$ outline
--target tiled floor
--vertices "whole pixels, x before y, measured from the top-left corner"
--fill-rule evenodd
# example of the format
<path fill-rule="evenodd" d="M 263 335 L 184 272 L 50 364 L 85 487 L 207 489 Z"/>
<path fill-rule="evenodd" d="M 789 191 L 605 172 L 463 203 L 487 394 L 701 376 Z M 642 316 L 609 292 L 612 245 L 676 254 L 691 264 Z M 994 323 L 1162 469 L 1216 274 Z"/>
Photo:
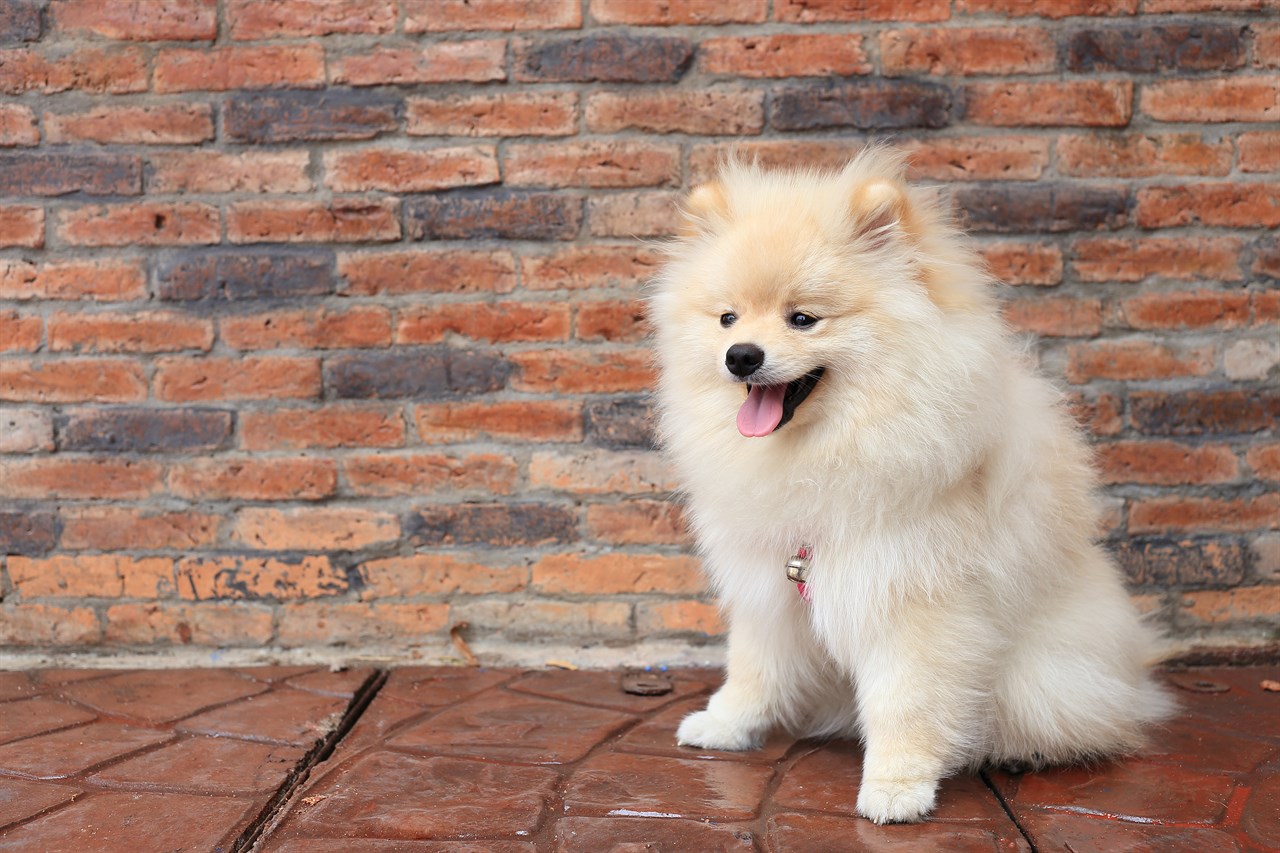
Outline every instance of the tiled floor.
<path fill-rule="evenodd" d="M 680 717 L 704 701 L 719 677 L 712 671 L 672 671 L 665 695 L 635 696 L 620 689 L 620 673 L 422 668 L 331 672 L 309 667 L 121 672 L 52 670 L 0 673 L 0 851 L 273 851 L 279 853 L 727 850 L 809 851 L 1227 851 L 1280 850 L 1280 693 L 1263 689 L 1263 681 L 1280 681 L 1280 666 L 1194 669 L 1169 675 L 1184 709 L 1142 755 L 1118 763 L 1016 776 L 997 772 L 946 781 L 934 819 L 916 826 L 878 827 L 853 815 L 861 752 L 851 743 L 822 744 L 775 737 L 756 753 L 732 754 L 677 748 L 673 733 Z"/>

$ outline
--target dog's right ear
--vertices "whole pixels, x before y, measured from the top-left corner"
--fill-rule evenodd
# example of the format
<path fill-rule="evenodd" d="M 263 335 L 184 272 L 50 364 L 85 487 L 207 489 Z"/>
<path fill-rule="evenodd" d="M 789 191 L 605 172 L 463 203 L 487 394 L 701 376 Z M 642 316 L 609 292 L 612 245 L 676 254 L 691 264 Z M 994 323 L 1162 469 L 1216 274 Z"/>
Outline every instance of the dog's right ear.
<path fill-rule="evenodd" d="M 690 237 L 708 233 L 714 230 L 716 225 L 728 219 L 728 206 L 723 187 L 720 182 L 714 180 L 698 185 L 687 197 L 680 208 L 683 215 L 680 236 Z"/>

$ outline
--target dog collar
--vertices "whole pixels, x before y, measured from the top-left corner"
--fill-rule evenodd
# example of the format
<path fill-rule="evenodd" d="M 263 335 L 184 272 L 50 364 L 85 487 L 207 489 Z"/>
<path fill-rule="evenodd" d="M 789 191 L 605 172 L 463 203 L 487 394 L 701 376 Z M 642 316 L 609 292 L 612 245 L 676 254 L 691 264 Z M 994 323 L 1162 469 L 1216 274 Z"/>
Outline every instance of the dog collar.
<path fill-rule="evenodd" d="M 805 602 L 811 601 L 807 587 L 812 555 L 812 546 L 803 544 L 798 547 L 797 551 L 788 561 L 786 565 L 786 575 L 788 580 L 796 583 L 798 593 Z"/>

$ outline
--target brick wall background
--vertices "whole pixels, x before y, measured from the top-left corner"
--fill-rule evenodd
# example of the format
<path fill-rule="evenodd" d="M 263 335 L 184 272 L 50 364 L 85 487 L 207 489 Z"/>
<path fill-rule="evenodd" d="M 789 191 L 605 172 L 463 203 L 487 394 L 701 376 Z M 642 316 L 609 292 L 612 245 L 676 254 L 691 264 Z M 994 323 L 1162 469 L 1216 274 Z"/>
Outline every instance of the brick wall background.
<path fill-rule="evenodd" d="M 1009 284 L 1008 317 L 1038 339 L 1044 369 L 1070 390 L 1099 450 L 1112 544 L 1142 604 L 1189 642 L 1276 638 L 1280 606 L 1280 390 L 1280 243 L 1280 3 L 1263 0 L 0 0 L 0 640 L 13 648 L 441 645 L 451 624 L 467 620 L 471 639 L 629 644 L 651 638 L 699 642 L 721 630 L 666 493 L 672 484 L 649 444 L 646 391 L 652 382 L 637 296 L 658 255 L 641 241 L 670 232 L 674 202 L 733 143 L 768 162 L 838 164 L 868 138 L 890 135 L 911 150 L 917 178 L 947 185 L 994 271 Z"/>

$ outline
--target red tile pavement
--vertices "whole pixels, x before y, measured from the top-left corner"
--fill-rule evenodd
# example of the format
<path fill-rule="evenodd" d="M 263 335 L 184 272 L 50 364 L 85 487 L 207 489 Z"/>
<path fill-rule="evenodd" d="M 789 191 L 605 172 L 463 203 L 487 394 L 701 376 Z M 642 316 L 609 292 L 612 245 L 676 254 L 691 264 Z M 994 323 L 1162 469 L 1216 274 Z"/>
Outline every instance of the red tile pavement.
<path fill-rule="evenodd" d="M 854 813 L 862 756 L 855 743 L 799 741 L 777 734 L 759 751 L 737 754 L 675 747 L 674 730 L 681 716 L 703 703 L 720 678 L 710 671 L 669 672 L 672 690 L 661 696 L 635 696 L 620 690 L 620 673 L 423 668 L 333 671 L 312 667 L 130 672 L 66 671 L 0 674 L 0 851 L 261 851 L 265 853 L 533 853 L 537 851 L 988 851 L 1280 851 L 1280 694 L 1262 689 L 1263 680 L 1280 681 L 1280 666 L 1190 669 L 1168 675 L 1183 708 L 1140 755 L 1118 762 L 1021 774 L 993 771 L 946 780 L 934 818 L 921 825 L 877 827 Z"/>

